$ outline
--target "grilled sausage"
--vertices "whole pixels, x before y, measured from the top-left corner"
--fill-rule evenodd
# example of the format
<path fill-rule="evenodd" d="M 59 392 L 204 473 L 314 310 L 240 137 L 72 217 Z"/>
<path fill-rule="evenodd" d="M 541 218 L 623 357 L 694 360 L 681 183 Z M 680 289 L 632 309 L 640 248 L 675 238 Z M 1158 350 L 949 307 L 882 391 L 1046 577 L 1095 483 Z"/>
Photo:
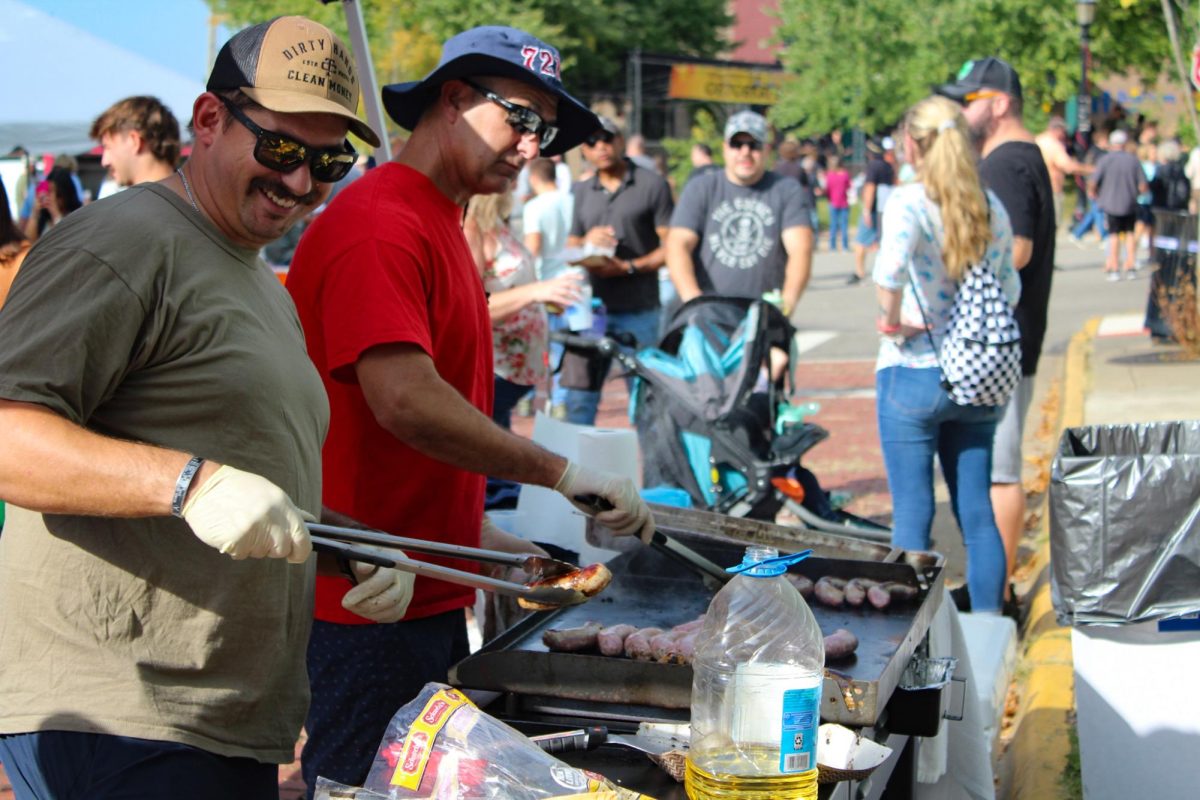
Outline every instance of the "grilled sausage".
<path fill-rule="evenodd" d="M 638 660 L 652 660 L 650 640 L 664 631 L 660 628 L 650 627 L 637 630 L 626 637 L 624 645 L 624 652 L 627 657 Z"/>
<path fill-rule="evenodd" d="M 844 589 L 846 581 L 842 579 L 826 576 L 819 579 L 814 586 L 814 597 L 823 604 L 835 608 L 841 607 L 845 599 Z"/>
<path fill-rule="evenodd" d="M 833 661 L 845 659 L 854 654 L 858 645 L 858 639 L 851 631 L 842 628 L 829 635 L 824 637 L 824 646 L 826 661 Z"/>
<path fill-rule="evenodd" d="M 690 664 L 694 656 L 696 639 L 699 631 L 694 631 L 674 638 L 667 650 L 665 662 L 675 664 Z"/>
<path fill-rule="evenodd" d="M 612 578 L 611 571 L 603 564 L 597 563 L 565 574 L 536 581 L 528 585 L 534 588 L 543 587 L 563 588 L 580 591 L 585 597 L 592 597 L 608 586 Z M 551 604 L 529 600 L 523 597 L 518 597 L 518 606 L 528 610 L 547 610 L 559 607 Z"/>
<path fill-rule="evenodd" d="M 650 656 L 652 660 L 665 663 L 668 659 L 668 654 L 674 645 L 676 637 L 670 630 L 653 636 L 649 641 L 650 651 Z"/>
<path fill-rule="evenodd" d="M 678 635 L 682 635 L 698 631 L 705 621 L 705 616 L 701 616 L 696 619 L 681 624 L 671 629 L 672 633 Z"/>
<path fill-rule="evenodd" d="M 878 584 L 869 588 L 867 595 L 869 601 L 876 609 L 883 610 L 889 606 L 891 601 L 891 595 L 885 584 Z"/>
<path fill-rule="evenodd" d="M 886 586 L 893 602 L 907 602 L 913 600 L 918 596 L 919 592 L 918 588 L 904 583 L 896 582 L 889 582 Z"/>
<path fill-rule="evenodd" d="M 813 582 L 805 576 L 793 573 L 785 573 L 784 578 L 795 587 L 806 600 L 812 597 L 814 590 Z"/>
<path fill-rule="evenodd" d="M 868 590 L 879 582 L 869 579 L 860 577 L 852 579 L 847 582 L 844 590 L 845 596 L 845 602 L 852 607 L 861 607 L 866 600 Z"/>
<path fill-rule="evenodd" d="M 623 654 L 625 640 L 627 636 L 637 630 L 635 626 L 627 624 L 617 624 L 603 629 L 598 634 L 598 644 L 601 654 L 608 656 L 619 656 Z"/>
<path fill-rule="evenodd" d="M 595 650 L 597 645 L 598 636 L 603 627 L 600 623 L 590 622 L 580 627 L 561 629 L 548 629 L 543 632 L 542 638 L 543 642 L 550 650 L 558 652 L 579 652 Z"/>

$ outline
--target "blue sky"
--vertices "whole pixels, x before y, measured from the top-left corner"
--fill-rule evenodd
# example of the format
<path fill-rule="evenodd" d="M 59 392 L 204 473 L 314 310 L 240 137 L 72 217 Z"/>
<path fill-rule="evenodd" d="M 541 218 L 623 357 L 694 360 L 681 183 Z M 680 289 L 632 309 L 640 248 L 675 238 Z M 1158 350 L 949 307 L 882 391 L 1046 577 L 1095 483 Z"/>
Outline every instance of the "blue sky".
<path fill-rule="evenodd" d="M 26 4 L 58 18 L 195 80 L 202 82 L 207 78 L 210 10 L 204 0 L 20 0 Z M 219 27 L 215 42 L 218 49 L 228 38 L 230 33 Z"/>

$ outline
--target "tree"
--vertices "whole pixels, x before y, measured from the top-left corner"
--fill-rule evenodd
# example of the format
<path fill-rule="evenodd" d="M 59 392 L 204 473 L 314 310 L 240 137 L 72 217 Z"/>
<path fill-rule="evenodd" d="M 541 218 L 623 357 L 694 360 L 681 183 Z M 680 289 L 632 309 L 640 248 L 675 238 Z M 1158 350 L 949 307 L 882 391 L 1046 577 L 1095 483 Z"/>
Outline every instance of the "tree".
<path fill-rule="evenodd" d="M 381 83 L 418 79 L 436 64 L 441 44 L 456 33 L 483 24 L 505 24 L 524 29 L 556 46 L 562 53 L 565 83 L 570 91 L 586 94 L 623 93 L 625 62 L 628 51 L 637 48 L 682 55 L 713 56 L 725 49 L 724 32 L 732 23 L 724 0 L 361 0 L 376 73 Z M 206 0 L 214 13 L 227 15 L 231 25 L 237 28 L 283 14 L 302 14 L 325 24 L 344 37 L 346 29 L 341 3 L 322 5 L 314 0 Z"/>
<path fill-rule="evenodd" d="M 906 108 L 928 94 L 932 86 L 950 80 L 965 59 L 995 54 L 1011 62 L 1021 76 L 1027 109 L 1060 102 L 1079 92 L 1079 34 L 1073 2 L 1034 0 L 856 0 L 836 4 L 820 0 L 781 0 L 779 36 L 785 47 L 782 59 L 786 69 L 796 75 L 771 113 L 776 124 L 812 136 L 837 127 L 860 127 L 873 133 L 894 126 Z M 1101 74 L 1136 70 L 1151 81 L 1165 69 L 1170 52 L 1160 0 L 1123 0 L 1098 4 L 1096 21 L 1091 30 L 1094 68 Z"/>

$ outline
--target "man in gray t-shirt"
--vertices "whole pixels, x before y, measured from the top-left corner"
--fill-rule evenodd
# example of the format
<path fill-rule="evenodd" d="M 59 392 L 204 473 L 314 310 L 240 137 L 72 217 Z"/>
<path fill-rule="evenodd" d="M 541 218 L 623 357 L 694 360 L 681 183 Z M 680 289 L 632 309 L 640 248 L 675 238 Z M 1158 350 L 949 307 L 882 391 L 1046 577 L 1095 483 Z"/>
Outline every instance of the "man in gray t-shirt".
<path fill-rule="evenodd" d="M 755 112 L 746 111 L 733 115 L 725 127 L 725 170 L 708 172 L 687 184 L 673 215 L 667 241 L 667 267 L 682 302 L 704 294 L 759 298 L 767 293 L 780 292 L 783 313 L 791 314 L 809 279 L 813 244 L 810 208 L 798 181 L 766 171 L 765 145 L 767 140 L 767 121 Z"/>
<path fill-rule="evenodd" d="M 1118 279 L 1118 263 L 1121 245 L 1125 244 L 1126 257 L 1124 267 L 1127 278 L 1132 278 L 1136 269 L 1136 238 L 1134 234 L 1138 194 L 1148 190 L 1143 170 L 1137 156 L 1126 150 L 1128 137 L 1124 130 L 1115 130 L 1109 136 L 1110 151 L 1097 161 L 1096 168 L 1089 180 L 1089 194 L 1105 214 L 1109 233 L 1105 270 L 1111 280 Z"/>

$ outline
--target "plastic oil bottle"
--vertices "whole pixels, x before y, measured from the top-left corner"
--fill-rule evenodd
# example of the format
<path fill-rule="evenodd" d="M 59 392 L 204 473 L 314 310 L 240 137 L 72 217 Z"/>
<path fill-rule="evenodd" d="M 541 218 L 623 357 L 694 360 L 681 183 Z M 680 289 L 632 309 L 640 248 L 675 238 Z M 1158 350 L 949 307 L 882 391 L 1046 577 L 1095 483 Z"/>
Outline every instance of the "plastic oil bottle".
<path fill-rule="evenodd" d="M 730 570 L 737 573 L 713 598 L 697 640 L 693 662 L 694 678 L 691 702 L 691 740 L 684 781 L 689 800 L 814 800 L 818 796 L 816 746 L 824 663 L 823 639 L 816 620 L 799 592 L 782 576 L 789 565 L 807 556 L 809 552 L 780 557 L 774 548 L 750 546 L 741 565 Z"/>

